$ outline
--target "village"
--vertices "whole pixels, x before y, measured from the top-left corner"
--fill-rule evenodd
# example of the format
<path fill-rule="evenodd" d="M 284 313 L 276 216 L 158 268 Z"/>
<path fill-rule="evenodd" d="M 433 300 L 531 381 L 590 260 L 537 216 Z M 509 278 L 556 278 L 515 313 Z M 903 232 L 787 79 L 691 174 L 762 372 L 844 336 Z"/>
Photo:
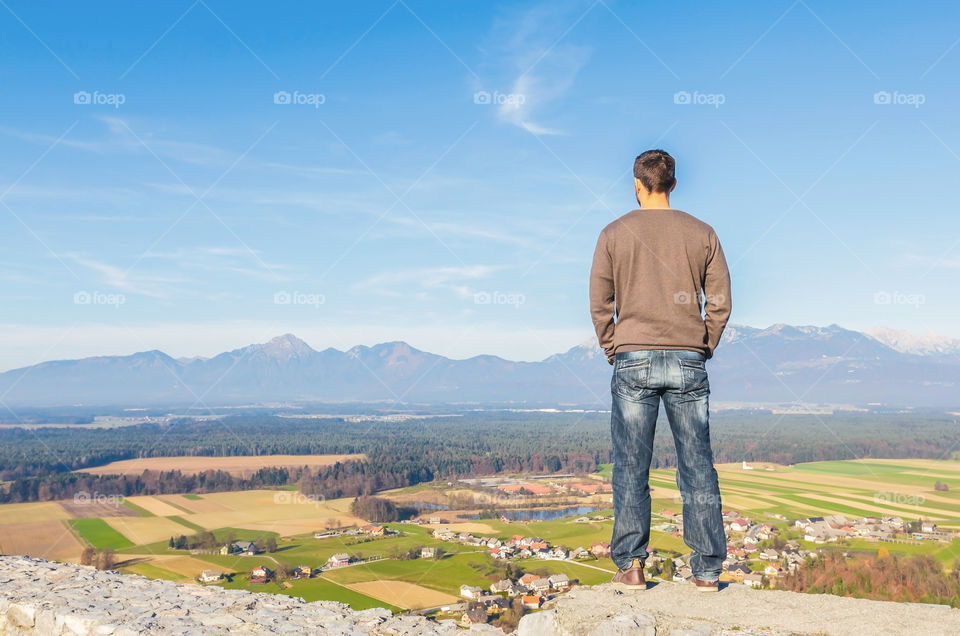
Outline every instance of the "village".
<path fill-rule="evenodd" d="M 799 539 L 782 539 L 779 524 L 753 523 L 735 511 L 723 511 L 724 527 L 729 541 L 720 581 L 756 588 L 776 587 L 776 579 L 794 571 L 808 558 L 820 553 L 821 549 L 804 549 Z M 868 542 L 904 542 L 937 541 L 949 543 L 958 533 L 940 531 L 933 522 L 907 522 L 898 516 L 866 517 L 848 521 L 842 514 L 792 520 L 792 527 L 801 531 L 802 541 L 817 544 L 835 543 L 847 539 L 862 538 Z M 538 537 L 514 535 L 508 540 L 454 532 L 441 526 L 432 532 L 434 539 L 487 548 L 492 558 L 500 560 L 537 558 L 547 561 L 584 561 L 610 558 L 610 544 L 597 541 L 589 546 L 579 546 L 571 550 Z M 554 594 L 567 591 L 573 583 L 566 575 L 543 577 L 527 575 L 512 581 L 500 581 L 492 592 L 507 592 L 509 596 L 523 595 L 523 606 L 533 610 Z M 652 549 L 645 565 L 650 575 L 676 582 L 690 582 L 693 576 L 689 563 L 690 555 L 672 556 Z M 665 521 L 654 528 L 682 538 L 682 515 L 664 509 L 659 515 Z M 583 523 L 606 521 L 609 516 L 579 517 L 574 522 Z M 463 586 L 460 595 L 472 599 L 479 593 L 475 587 Z M 430 518 L 429 523 L 440 523 L 439 518 Z"/>
<path fill-rule="evenodd" d="M 258 564 L 249 571 L 248 580 L 254 585 L 318 577 L 325 572 L 362 565 L 387 558 L 438 560 L 469 547 L 506 567 L 485 587 L 474 582 L 450 581 L 462 600 L 416 611 L 458 619 L 465 626 L 495 621 L 509 611 L 515 616 L 542 608 L 543 604 L 579 584 L 577 566 L 602 571 L 603 580 L 616 569 L 610 559 L 610 544 L 601 540 L 582 545 L 566 545 L 529 530 L 548 526 L 512 521 L 505 507 L 491 517 L 506 525 L 523 528 L 524 532 L 509 534 L 503 528 L 495 534 L 464 530 L 462 517 L 447 519 L 435 513 L 387 525 L 371 523 L 351 528 L 329 528 L 313 533 L 314 540 L 349 539 L 352 545 L 377 545 L 377 539 L 411 533 L 403 528 L 421 527 L 435 542 L 459 545 L 447 551 L 437 545 L 417 545 L 401 555 L 351 553 L 346 541 L 342 549 L 330 555 L 320 567 Z M 923 542 L 949 543 L 958 535 L 927 521 L 908 521 L 899 516 L 865 516 L 851 519 L 839 514 L 791 519 L 779 514 L 764 515 L 769 521 L 754 521 L 734 509 L 722 512 L 728 544 L 720 581 L 728 585 L 741 585 L 758 589 L 778 588 L 778 580 L 798 570 L 807 560 L 838 549 L 846 556 L 861 550 L 855 543 L 919 544 Z M 510 495 L 538 497 L 562 491 L 586 495 L 607 495 L 609 482 L 540 483 L 500 478 L 485 480 L 469 480 L 472 487 L 499 491 Z M 683 583 L 691 581 L 690 553 L 651 548 L 645 564 L 648 579 Z M 665 508 L 653 512 L 651 531 L 677 539 L 671 545 L 682 545 L 683 515 Z M 220 554 L 250 556 L 271 552 L 255 542 L 235 541 L 220 548 Z M 612 518 L 608 511 L 566 518 L 565 524 L 603 524 L 607 528 Z M 217 583 L 226 576 L 220 570 L 205 570 L 197 579 L 204 584 Z M 550 564 L 577 564 L 573 569 Z M 592 584 L 597 582 L 597 572 L 592 572 Z"/>

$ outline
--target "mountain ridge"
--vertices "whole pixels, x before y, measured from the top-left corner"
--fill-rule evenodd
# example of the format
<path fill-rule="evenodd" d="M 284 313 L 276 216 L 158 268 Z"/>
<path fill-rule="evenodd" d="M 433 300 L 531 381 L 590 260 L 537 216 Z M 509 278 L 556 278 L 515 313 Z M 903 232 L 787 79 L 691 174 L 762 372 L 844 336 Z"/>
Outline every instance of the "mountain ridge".
<path fill-rule="evenodd" d="M 285 401 L 349 402 L 382 401 L 428 403 L 609 404 L 610 369 L 594 338 L 535 362 L 511 361 L 491 354 L 455 359 L 420 350 L 402 341 L 318 350 L 288 332 L 266 342 L 247 345 L 207 358 L 174 358 L 157 349 L 120 356 L 98 356 L 73 360 L 53 360 L 0 373 L 0 393 L 8 404 L 31 406 L 95 405 L 230 404 Z M 730 324 L 710 365 L 713 401 L 756 404 L 801 403 L 935 407 L 957 407 L 960 402 L 960 354 L 942 346 L 924 354 L 902 351 L 865 332 L 849 330 L 835 324 L 824 327 L 778 323 L 765 328 Z"/>

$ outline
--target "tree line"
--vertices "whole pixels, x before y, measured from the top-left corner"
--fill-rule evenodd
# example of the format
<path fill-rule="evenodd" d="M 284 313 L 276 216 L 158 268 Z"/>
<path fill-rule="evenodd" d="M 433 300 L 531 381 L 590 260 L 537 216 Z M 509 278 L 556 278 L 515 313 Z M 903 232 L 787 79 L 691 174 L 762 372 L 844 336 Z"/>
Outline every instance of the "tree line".
<path fill-rule="evenodd" d="M 940 562 L 928 555 L 892 556 L 882 549 L 878 555 L 870 558 L 845 559 L 839 552 L 833 551 L 808 560 L 793 573 L 778 581 L 778 588 L 797 592 L 820 593 L 888 601 L 944 604 L 960 608 L 960 562 L 947 574 Z"/>
<path fill-rule="evenodd" d="M 476 412 L 462 417 L 443 417 L 359 424 L 342 419 L 298 419 L 260 414 L 231 416 L 220 420 L 197 421 L 189 418 L 110 429 L 64 428 L 0 429 L 0 481 L 8 482 L 0 490 L 0 503 L 68 499 L 81 492 L 123 496 L 177 493 L 199 493 L 298 485 L 303 493 L 331 498 L 358 497 L 435 480 L 507 472 L 538 474 L 595 472 L 599 464 L 612 462 L 608 413 L 533 413 Z M 717 462 L 770 461 L 787 464 L 810 461 L 874 457 L 944 458 L 944 450 L 960 446 L 960 431 L 950 416 L 861 414 L 826 416 L 776 416 L 766 413 L 735 413 L 714 415 L 711 434 Z M 265 468 L 246 478 L 215 469 L 189 475 L 176 470 L 100 476 L 82 472 L 86 468 L 138 457 L 332 454 L 365 454 L 366 460 L 345 461 L 321 468 Z M 663 421 L 654 440 L 653 468 L 669 468 L 677 462 L 668 423 Z M 831 433 L 817 436 L 826 421 Z"/>

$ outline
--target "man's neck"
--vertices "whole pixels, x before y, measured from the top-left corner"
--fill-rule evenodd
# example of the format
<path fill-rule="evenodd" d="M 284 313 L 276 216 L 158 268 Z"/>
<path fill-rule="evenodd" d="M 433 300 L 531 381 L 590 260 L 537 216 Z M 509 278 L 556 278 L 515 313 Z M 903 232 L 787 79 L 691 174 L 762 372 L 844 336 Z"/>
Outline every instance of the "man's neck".
<path fill-rule="evenodd" d="M 651 196 L 638 201 L 640 204 L 642 209 L 670 209 L 670 201 L 668 195 L 659 194 L 655 194 Z"/>

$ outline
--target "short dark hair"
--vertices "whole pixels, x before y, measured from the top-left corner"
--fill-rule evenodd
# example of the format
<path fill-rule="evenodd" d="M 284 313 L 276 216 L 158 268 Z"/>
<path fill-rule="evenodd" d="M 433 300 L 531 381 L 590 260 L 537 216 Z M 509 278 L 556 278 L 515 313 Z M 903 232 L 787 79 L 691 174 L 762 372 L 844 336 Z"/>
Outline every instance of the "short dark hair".
<path fill-rule="evenodd" d="M 659 149 L 654 149 L 643 152 L 636 157 L 634 165 L 634 175 L 650 193 L 658 192 L 669 192 L 675 183 L 675 159 L 666 151 Z"/>

